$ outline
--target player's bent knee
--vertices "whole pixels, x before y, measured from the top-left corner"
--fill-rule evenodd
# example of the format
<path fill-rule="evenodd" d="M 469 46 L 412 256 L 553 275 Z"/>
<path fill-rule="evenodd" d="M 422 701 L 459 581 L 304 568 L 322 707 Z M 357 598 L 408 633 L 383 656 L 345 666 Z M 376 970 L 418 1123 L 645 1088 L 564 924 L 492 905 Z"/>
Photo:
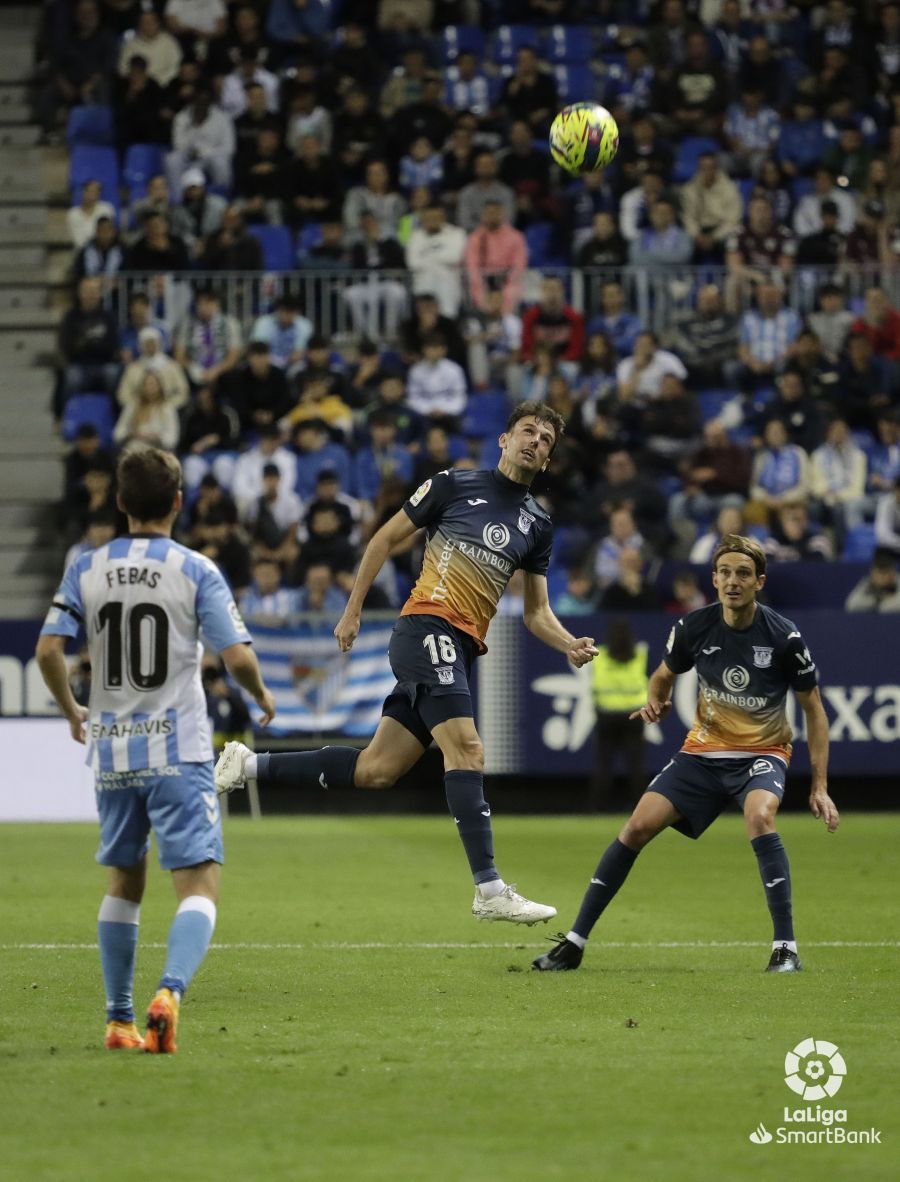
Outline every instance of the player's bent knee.
<path fill-rule="evenodd" d="M 365 760 L 362 754 L 357 762 L 354 777 L 354 786 L 361 789 L 382 790 L 390 788 L 396 782 L 397 776 L 393 770 L 377 762 Z"/>
<path fill-rule="evenodd" d="M 656 827 L 639 822 L 629 822 L 623 828 L 618 839 L 625 845 L 632 849 L 641 849 L 655 837 L 659 831 Z"/>

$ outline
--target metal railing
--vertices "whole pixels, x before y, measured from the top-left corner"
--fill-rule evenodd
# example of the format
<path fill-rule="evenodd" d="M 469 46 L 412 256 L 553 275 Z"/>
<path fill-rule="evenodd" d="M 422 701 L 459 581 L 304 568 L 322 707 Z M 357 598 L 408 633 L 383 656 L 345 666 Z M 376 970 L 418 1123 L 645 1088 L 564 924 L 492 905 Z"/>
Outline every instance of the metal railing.
<path fill-rule="evenodd" d="M 163 274 L 127 272 L 107 281 L 106 298 L 123 325 L 127 322 L 128 300 L 137 291 L 149 293 L 155 314 L 175 329 L 189 312 L 198 289 L 213 288 L 221 297 L 223 309 L 236 318 L 247 332 L 256 318 L 270 311 L 278 296 L 292 295 L 318 331 L 331 340 L 348 341 L 367 336 L 373 339 L 394 339 L 400 320 L 410 313 L 415 294 L 426 289 L 409 271 L 295 270 L 284 272 L 175 272 Z M 611 281 L 622 284 L 627 308 L 658 333 L 694 306 L 699 288 L 709 283 L 719 287 L 731 311 L 739 313 L 753 306 L 754 286 L 762 276 L 757 268 L 751 276 L 738 276 L 723 266 L 631 267 L 591 269 L 567 268 L 528 269 L 521 278 L 522 305 L 539 299 L 541 278 L 552 273 L 563 279 L 570 305 L 589 317 L 600 312 L 602 287 Z M 770 274 L 784 291 L 786 303 L 803 316 L 814 310 L 821 286 L 838 278 L 850 307 L 861 298 L 869 287 L 881 285 L 894 306 L 900 305 L 900 261 L 896 267 L 843 268 L 796 267 L 787 275 L 775 267 Z M 460 315 L 474 310 L 464 271 L 459 272 Z"/>

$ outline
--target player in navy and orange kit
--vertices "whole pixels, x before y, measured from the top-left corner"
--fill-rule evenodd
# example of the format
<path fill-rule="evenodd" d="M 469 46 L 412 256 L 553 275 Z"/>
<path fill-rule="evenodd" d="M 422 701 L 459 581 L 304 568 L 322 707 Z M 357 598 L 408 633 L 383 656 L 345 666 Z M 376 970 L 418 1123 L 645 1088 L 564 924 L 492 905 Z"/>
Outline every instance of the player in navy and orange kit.
<path fill-rule="evenodd" d="M 765 582 L 766 556 L 757 541 L 736 535 L 725 536 L 713 556 L 713 580 L 719 602 L 693 612 L 677 622 L 670 633 L 663 661 L 651 678 L 647 703 L 631 717 L 657 723 L 671 708 L 675 677 L 695 666 L 700 681 L 696 718 L 680 751 L 652 781 L 616 840 L 607 848 L 591 880 L 572 930 L 532 966 L 541 971 L 564 971 L 578 968 L 591 930 L 624 881 L 641 849 L 668 826 L 697 839 L 732 800 L 741 807 L 760 871 L 775 929 L 768 972 L 792 972 L 801 970 L 793 930 L 789 863 L 774 822 L 783 794 L 793 738 L 784 707 L 787 691 L 793 690 L 805 714 L 812 771 L 810 807 L 814 816 L 823 818 L 830 833 L 837 828 L 840 816 L 827 791 L 828 724 L 818 688 L 816 666 L 799 632 L 791 622 L 756 601 Z"/>
<path fill-rule="evenodd" d="M 555 916 L 555 908 L 528 901 L 504 882 L 494 864 L 489 804 L 483 799 L 483 749 L 474 723 L 469 684 L 474 659 L 484 651 L 487 629 L 511 575 L 518 568 L 525 572 L 525 623 L 534 634 L 580 667 L 597 655 L 592 637 L 575 638 L 562 626 L 550 608 L 546 579 L 552 542 L 551 519 L 529 492 L 532 481 L 546 466 L 565 425 L 561 417 L 542 402 L 525 402 L 516 407 L 500 440 L 501 458 L 495 471 L 445 471 L 426 481 L 368 544 L 346 609 L 334 632 L 342 651 L 349 651 L 359 631 L 361 604 L 392 549 L 423 527 L 427 538 L 421 574 L 394 630 L 388 655 L 398 682 L 385 702 L 378 730 L 366 750 L 332 746 L 316 752 L 256 756 L 243 744 L 228 743 L 216 768 L 217 786 L 224 792 L 253 779 L 317 790 L 330 787 L 388 788 L 413 767 L 433 738 L 444 756 L 446 798 L 465 848 L 476 886 L 473 914 L 482 919 L 532 923 Z"/>

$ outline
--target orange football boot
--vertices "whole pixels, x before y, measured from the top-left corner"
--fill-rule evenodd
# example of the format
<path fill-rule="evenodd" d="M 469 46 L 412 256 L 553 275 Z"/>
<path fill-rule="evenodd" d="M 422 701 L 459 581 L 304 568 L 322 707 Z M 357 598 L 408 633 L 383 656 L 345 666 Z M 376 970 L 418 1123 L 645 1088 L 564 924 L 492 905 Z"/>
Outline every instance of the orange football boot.
<path fill-rule="evenodd" d="M 175 1041 L 180 1005 L 175 995 L 169 988 L 162 988 L 157 991 L 147 1011 L 147 1029 L 143 1040 L 144 1050 L 149 1053 L 174 1053 L 178 1050 Z"/>
<path fill-rule="evenodd" d="M 141 1049 L 144 1045 L 144 1040 L 134 1021 L 128 1022 L 116 1020 L 107 1021 L 104 1044 L 107 1049 Z"/>

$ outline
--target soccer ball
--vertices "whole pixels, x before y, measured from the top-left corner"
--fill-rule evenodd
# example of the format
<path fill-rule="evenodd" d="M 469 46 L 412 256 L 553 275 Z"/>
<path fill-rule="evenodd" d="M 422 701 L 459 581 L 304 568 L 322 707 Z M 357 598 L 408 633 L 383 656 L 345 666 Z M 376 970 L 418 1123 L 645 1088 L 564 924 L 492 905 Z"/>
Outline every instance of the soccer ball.
<path fill-rule="evenodd" d="M 593 103 L 582 102 L 567 106 L 556 115 L 551 127 L 549 141 L 551 156 L 569 174 L 578 175 L 608 166 L 614 158 L 618 149 L 619 135 L 617 124 L 610 112 L 603 107 Z"/>

